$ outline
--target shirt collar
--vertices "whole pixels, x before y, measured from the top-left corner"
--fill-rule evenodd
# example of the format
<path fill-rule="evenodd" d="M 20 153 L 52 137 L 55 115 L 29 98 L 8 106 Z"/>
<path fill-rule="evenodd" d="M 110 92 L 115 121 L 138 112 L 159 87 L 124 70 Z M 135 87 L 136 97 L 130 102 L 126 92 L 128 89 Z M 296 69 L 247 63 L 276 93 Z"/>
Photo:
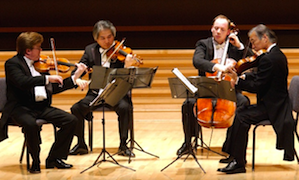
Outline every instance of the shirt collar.
<path fill-rule="evenodd" d="M 213 37 L 213 43 L 215 48 L 217 49 L 224 48 L 225 44 L 225 40 L 222 44 L 219 44 L 218 41 L 217 43 Z"/>
<path fill-rule="evenodd" d="M 267 52 L 271 52 L 270 51 L 274 46 L 276 46 L 276 43 L 273 43 L 272 45 L 268 47 Z"/>
<path fill-rule="evenodd" d="M 101 54 L 105 52 L 106 52 L 106 50 L 100 47 L 99 51 L 100 51 Z"/>
<path fill-rule="evenodd" d="M 34 63 L 34 61 L 30 59 L 25 56 L 23 56 L 28 66 L 31 67 Z"/>

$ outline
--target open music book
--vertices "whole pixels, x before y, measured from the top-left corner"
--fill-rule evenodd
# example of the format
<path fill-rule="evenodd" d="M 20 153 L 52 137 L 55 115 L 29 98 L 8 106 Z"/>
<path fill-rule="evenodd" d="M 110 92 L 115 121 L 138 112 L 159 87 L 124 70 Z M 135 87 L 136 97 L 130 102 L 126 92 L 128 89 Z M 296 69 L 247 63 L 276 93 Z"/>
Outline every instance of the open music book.
<path fill-rule="evenodd" d="M 119 100 L 123 98 L 132 87 L 132 85 L 126 81 L 122 79 L 118 78 L 116 78 L 106 85 L 104 89 L 100 89 L 98 94 L 96 98 L 91 102 L 90 102 L 89 106 L 96 106 L 100 105 L 104 103 L 108 104 L 111 106 L 115 106 L 119 101 Z"/>
<path fill-rule="evenodd" d="M 190 82 L 177 68 L 174 68 L 172 71 L 184 85 L 192 94 L 195 94 L 198 90 L 199 89 L 192 84 Z"/>

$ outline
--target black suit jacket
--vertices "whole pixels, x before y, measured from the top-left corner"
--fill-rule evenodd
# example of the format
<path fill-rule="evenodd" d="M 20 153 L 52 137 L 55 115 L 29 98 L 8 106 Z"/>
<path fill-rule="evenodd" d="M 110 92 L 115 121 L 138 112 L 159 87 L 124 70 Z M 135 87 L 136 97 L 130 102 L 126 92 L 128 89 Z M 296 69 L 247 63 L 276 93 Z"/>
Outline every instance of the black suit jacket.
<path fill-rule="evenodd" d="M 212 69 L 215 64 L 216 63 L 209 62 L 214 59 L 214 55 L 213 38 L 211 37 L 208 38 L 197 41 L 195 51 L 193 57 L 193 64 L 196 69 L 198 69 L 198 75 L 201 76 L 205 76 L 205 72 L 213 73 Z M 228 58 L 231 58 L 237 61 L 241 59 L 242 59 L 243 54 L 244 50 L 239 50 L 234 46 L 230 44 L 229 43 L 228 54 Z M 248 55 L 252 54 L 251 53 L 251 51 L 249 51 Z"/>
<path fill-rule="evenodd" d="M 52 95 L 74 87 L 75 86 L 71 78 L 66 78 L 63 82 L 63 86 L 59 86 L 59 84 L 55 83 L 50 83 L 46 85 L 46 81 L 45 74 L 40 76 L 33 77 L 31 74 L 29 69 L 23 56 L 18 54 L 5 62 L 5 70 L 7 89 L 7 102 L 3 110 L 2 115 L 0 122 L 0 141 L 1 141 L 7 138 L 7 125 L 10 114 L 15 107 L 20 106 L 24 106 L 31 110 L 40 110 L 51 105 L 52 99 Z M 34 87 L 36 86 L 46 86 L 47 96 L 47 99 L 41 102 L 36 102 L 35 99 Z"/>
<path fill-rule="evenodd" d="M 84 63 L 88 68 L 91 68 L 95 65 L 101 66 L 101 55 L 99 51 L 100 47 L 101 46 L 97 43 L 93 43 L 87 46 L 86 47 L 84 53 L 80 61 L 80 63 Z M 123 68 L 124 66 L 124 62 L 118 61 L 120 60 L 110 61 L 110 68 Z M 96 94 L 92 92 L 95 90 L 88 89 L 90 90 L 86 93 L 89 94 L 94 94 L 92 95 Z M 76 69 L 74 69 L 72 73 L 74 73 Z M 91 78 L 91 74 L 89 74 L 89 78 Z M 85 74 L 81 75 L 84 76 Z"/>
<path fill-rule="evenodd" d="M 289 98 L 287 86 L 288 68 L 288 63 L 286 57 L 276 45 L 270 51 L 270 52 L 260 56 L 257 60 L 258 60 L 258 65 L 256 73 L 246 73 L 246 80 L 240 79 L 236 87 L 243 90 L 253 93 L 257 93 L 257 103 L 262 104 L 266 107 L 269 118 L 277 135 L 277 149 L 285 149 L 289 157 L 294 157 L 294 137 L 293 133 L 294 127 L 294 120 L 292 114 L 292 109 L 291 102 Z"/>

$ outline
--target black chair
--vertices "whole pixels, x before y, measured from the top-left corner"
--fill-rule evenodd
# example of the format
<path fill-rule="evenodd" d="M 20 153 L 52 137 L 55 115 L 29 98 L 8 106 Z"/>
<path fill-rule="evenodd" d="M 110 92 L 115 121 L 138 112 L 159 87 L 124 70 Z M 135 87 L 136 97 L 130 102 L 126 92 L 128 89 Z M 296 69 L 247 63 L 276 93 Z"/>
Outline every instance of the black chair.
<path fill-rule="evenodd" d="M 297 128 L 299 112 L 299 96 L 298 92 L 299 88 L 299 76 L 294 76 L 291 81 L 290 83 L 289 90 L 289 94 L 293 109 L 293 110 L 296 114 L 295 123 L 295 127 L 294 131 L 296 136 L 299 142 L 299 137 L 298 135 Z M 254 171 L 255 167 L 255 149 L 256 133 L 256 129 L 260 126 L 272 125 L 270 124 L 272 123 L 268 120 L 264 120 L 256 124 L 253 130 L 253 137 L 252 156 L 252 171 Z M 295 155 L 298 163 L 299 165 L 299 160 L 295 149 Z"/>
<path fill-rule="evenodd" d="M 0 78 L 0 112 L 2 113 L 4 107 L 7 101 L 6 92 L 6 83 L 5 78 Z M 21 153 L 19 162 L 22 163 L 23 158 L 25 150 L 27 146 L 26 145 L 26 138 L 24 138 L 24 142 L 23 144 L 22 151 Z M 48 124 L 48 122 L 42 119 L 37 119 L 36 122 L 37 124 L 40 128 L 41 129 L 43 124 Z M 30 168 L 30 157 L 28 149 L 26 151 L 27 167 L 28 171 Z M 56 138 L 56 127 L 57 126 L 53 125 L 55 138 Z M 9 125 L 15 126 L 19 126 L 18 125 L 12 122 L 9 122 Z"/>

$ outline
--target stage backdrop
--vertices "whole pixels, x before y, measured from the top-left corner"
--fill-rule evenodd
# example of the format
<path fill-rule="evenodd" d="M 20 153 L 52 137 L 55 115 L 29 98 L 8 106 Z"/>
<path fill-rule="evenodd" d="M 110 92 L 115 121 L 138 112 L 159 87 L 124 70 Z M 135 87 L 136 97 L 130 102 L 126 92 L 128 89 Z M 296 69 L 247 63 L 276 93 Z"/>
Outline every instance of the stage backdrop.
<path fill-rule="evenodd" d="M 50 1 L 32 0 L 28 1 L 20 0 L 14 0 L 10 1 L 1 1 L 0 8 L 0 50 L 15 50 L 15 40 L 19 33 L 25 31 L 37 31 L 44 35 L 45 39 L 43 48 L 49 50 L 49 38 L 54 37 L 56 41 L 56 48 L 59 50 L 74 50 L 83 49 L 88 44 L 93 42 L 92 33 L 91 33 L 94 23 L 102 19 L 110 20 L 117 27 L 117 39 L 127 38 L 125 44 L 134 49 L 193 49 L 195 44 L 198 39 L 209 37 L 211 35 L 210 30 L 213 18 L 219 14 L 227 15 L 236 24 L 240 31 L 239 35 L 245 44 L 247 41 L 247 33 L 250 28 L 260 23 L 266 24 L 275 31 L 279 39 L 279 44 L 281 47 L 294 48 L 299 48 L 299 20 L 298 13 L 299 1 L 294 0 L 274 1 L 269 1 L 253 0 L 249 1 L 231 0 L 161 0 L 111 0 L 107 1 L 101 0 L 54 0 Z"/>

